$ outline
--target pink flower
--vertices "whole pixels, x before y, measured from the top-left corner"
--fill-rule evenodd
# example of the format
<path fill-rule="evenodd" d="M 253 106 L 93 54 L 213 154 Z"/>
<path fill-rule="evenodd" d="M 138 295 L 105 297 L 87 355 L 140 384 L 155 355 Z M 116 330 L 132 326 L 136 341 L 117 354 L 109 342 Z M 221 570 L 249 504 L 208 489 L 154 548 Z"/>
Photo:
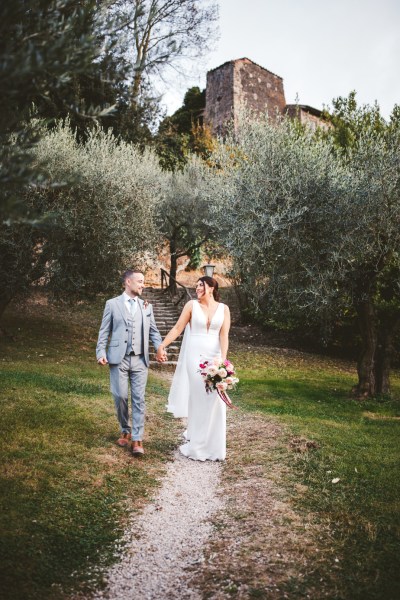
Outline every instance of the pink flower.
<path fill-rule="evenodd" d="M 218 370 L 218 374 L 221 378 L 225 378 L 227 376 L 227 372 L 225 368 L 221 368 Z"/>
<path fill-rule="evenodd" d="M 206 363 L 202 363 L 199 365 L 200 369 L 205 369 L 206 367 Z"/>
<path fill-rule="evenodd" d="M 226 383 L 224 382 L 218 382 L 216 386 L 218 390 L 223 391 L 225 391 L 227 388 L 228 387 Z"/>
<path fill-rule="evenodd" d="M 234 383 L 234 381 L 232 377 L 228 376 L 229 377 L 226 377 L 225 381 L 227 385 L 230 385 Z"/>

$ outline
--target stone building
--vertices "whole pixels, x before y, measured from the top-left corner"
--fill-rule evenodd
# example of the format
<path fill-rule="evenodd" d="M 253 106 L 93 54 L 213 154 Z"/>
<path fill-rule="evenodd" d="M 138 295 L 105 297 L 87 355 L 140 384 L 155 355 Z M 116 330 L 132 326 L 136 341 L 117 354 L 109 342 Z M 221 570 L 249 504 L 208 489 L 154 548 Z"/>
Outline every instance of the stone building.
<path fill-rule="evenodd" d="M 323 120 L 322 115 L 322 111 L 306 105 L 292 104 L 290 105 L 286 105 L 285 109 L 285 113 L 290 117 L 299 119 L 299 121 L 314 130 L 318 127 L 325 129 L 331 128 L 331 124 Z"/>
<path fill-rule="evenodd" d="M 286 105 L 282 78 L 257 64 L 247 58 L 242 58 L 227 62 L 207 73 L 206 98 L 206 104 L 204 116 L 205 123 L 210 126 L 213 134 L 223 134 L 228 121 L 235 120 L 240 107 L 245 105 L 256 113 L 267 113 L 270 119 L 274 121 L 286 113 L 293 118 L 297 118 L 315 128 L 317 124 L 327 126 L 320 117 L 322 112 L 309 106 Z"/>

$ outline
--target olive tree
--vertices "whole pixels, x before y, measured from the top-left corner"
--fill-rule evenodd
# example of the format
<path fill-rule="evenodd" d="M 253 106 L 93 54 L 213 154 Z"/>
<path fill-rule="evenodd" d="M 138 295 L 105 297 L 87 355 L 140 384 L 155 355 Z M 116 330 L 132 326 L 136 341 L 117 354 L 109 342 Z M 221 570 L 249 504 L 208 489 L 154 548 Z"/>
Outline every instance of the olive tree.
<path fill-rule="evenodd" d="M 170 256 L 170 274 L 175 280 L 177 272 L 177 262 L 180 257 L 187 256 L 191 259 L 192 266 L 197 266 L 200 258 L 200 251 L 203 246 L 211 243 L 215 240 L 217 231 L 215 222 L 211 220 L 210 201 L 210 169 L 200 158 L 192 156 L 183 170 L 170 173 L 165 173 L 166 185 L 162 202 L 159 206 L 156 220 L 160 234 L 164 240 L 168 241 Z M 175 286 L 172 281 L 171 287 L 174 292 Z"/>
<path fill-rule="evenodd" d="M 223 198 L 217 213 L 222 234 L 221 239 L 234 259 L 233 274 L 246 290 L 247 303 L 255 315 L 264 313 L 268 304 L 270 314 L 290 310 L 291 314 L 300 311 L 304 319 L 315 310 L 324 311 L 327 304 L 326 291 L 315 292 L 315 281 L 319 280 L 320 262 L 326 255 L 326 246 L 335 243 L 336 235 L 327 224 L 326 213 L 337 214 L 350 177 L 333 157 L 328 143 L 324 141 L 316 142 L 312 134 L 302 133 L 287 120 L 277 127 L 265 119 L 253 120 L 250 114 L 242 114 L 234 135 L 224 143 L 214 161 L 220 166 L 214 177 L 215 195 Z M 299 267 L 298 261 L 308 265 L 306 270 Z M 315 251 L 318 247 L 318 261 Z"/>
<path fill-rule="evenodd" d="M 77 143 L 74 133 L 67 123 L 58 125 L 56 129 L 43 134 L 33 151 L 35 161 L 46 164 L 47 180 L 45 184 L 30 188 L 27 200 L 30 206 L 45 216 L 52 225 L 47 230 L 42 221 L 39 228 L 33 222 L 28 231 L 16 223 L 3 223 L 0 235 L 2 294 L 4 307 L 16 293 L 23 291 L 32 281 L 41 279 L 54 294 L 67 298 L 93 295 L 97 293 L 114 290 L 120 272 L 133 262 L 142 264 L 144 255 L 155 250 L 158 235 L 154 223 L 154 211 L 162 196 L 164 175 L 159 166 L 157 158 L 150 150 L 142 153 L 134 146 L 121 142 L 99 129 L 90 132 L 86 144 Z"/>
<path fill-rule="evenodd" d="M 399 136 L 393 127 L 385 136 L 367 130 L 352 151 L 348 160 L 344 161 L 335 153 L 332 140 L 320 138 L 285 121 L 274 127 L 266 119 L 255 121 L 245 114 L 238 123 L 235 135 L 227 141 L 224 149 L 217 158 L 221 166 L 219 174 L 215 179 L 215 193 L 222 197 L 223 207 L 219 214 L 220 227 L 225 229 L 222 240 L 234 260 L 234 273 L 246 295 L 248 303 L 254 315 L 302 319 L 303 323 L 328 322 L 346 310 L 353 310 L 357 315 L 363 341 L 358 364 L 359 381 L 355 391 L 361 396 L 389 392 L 390 343 L 387 334 L 396 328 L 399 316 L 398 303 L 400 299 L 398 281 L 400 249 Z"/>
<path fill-rule="evenodd" d="M 394 128 L 378 134 L 372 129 L 366 131 L 349 154 L 349 162 L 357 183 L 357 193 L 353 196 L 349 207 L 353 217 L 354 229 L 343 228 L 343 257 L 346 261 L 345 282 L 357 315 L 362 344 L 358 365 L 358 394 L 367 396 L 379 393 L 386 394 L 390 392 L 390 370 L 394 338 L 400 326 L 400 130 Z"/>

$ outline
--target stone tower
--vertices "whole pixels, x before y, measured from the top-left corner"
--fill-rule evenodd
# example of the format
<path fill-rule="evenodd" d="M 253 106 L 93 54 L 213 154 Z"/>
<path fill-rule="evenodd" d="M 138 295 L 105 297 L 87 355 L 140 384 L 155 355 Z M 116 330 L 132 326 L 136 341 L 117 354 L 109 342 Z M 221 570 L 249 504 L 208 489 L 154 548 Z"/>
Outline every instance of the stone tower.
<path fill-rule="evenodd" d="M 238 109 L 244 104 L 252 110 L 259 113 L 267 112 L 270 118 L 275 120 L 277 116 L 284 114 L 286 104 L 282 78 L 246 58 L 243 58 L 227 62 L 207 73 L 205 123 L 209 125 L 214 135 L 223 133 L 227 122 L 236 117 Z"/>

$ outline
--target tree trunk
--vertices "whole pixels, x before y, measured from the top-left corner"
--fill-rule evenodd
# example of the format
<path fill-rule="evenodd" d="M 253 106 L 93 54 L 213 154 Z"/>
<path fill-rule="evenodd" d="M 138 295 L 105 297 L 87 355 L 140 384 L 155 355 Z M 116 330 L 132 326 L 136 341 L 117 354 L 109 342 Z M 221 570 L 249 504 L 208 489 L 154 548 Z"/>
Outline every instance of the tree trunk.
<path fill-rule="evenodd" d="M 394 348 L 393 347 L 393 342 L 394 336 L 399 326 L 400 320 L 397 316 L 394 319 L 392 314 L 392 318 L 383 319 L 379 333 L 377 349 L 376 353 L 375 368 L 376 394 L 390 395 L 390 376 L 391 362 Z"/>
<path fill-rule="evenodd" d="M 12 295 L 7 295 L 3 294 L 1 295 L 0 296 L 0 337 L 8 335 L 6 331 L 1 324 L 1 323 L 5 310 L 12 299 Z"/>
<path fill-rule="evenodd" d="M 375 364 L 375 370 L 376 392 L 378 394 L 390 394 L 390 370 L 392 350 L 392 336 L 389 332 L 385 332 L 386 335 L 383 335 L 380 339 L 377 348 Z"/>
<path fill-rule="evenodd" d="M 358 397 L 370 397 L 376 395 L 375 361 L 377 346 L 377 325 L 374 307 L 370 299 L 360 303 L 357 309 L 358 320 L 362 341 L 362 347 L 358 361 L 357 367 L 358 375 L 358 384 L 353 390 Z"/>
<path fill-rule="evenodd" d="M 142 78 L 142 71 L 138 69 L 137 69 L 134 76 L 131 97 L 131 107 L 132 107 L 134 111 L 136 111 L 138 106 L 138 101 L 140 93 L 140 89 Z"/>

